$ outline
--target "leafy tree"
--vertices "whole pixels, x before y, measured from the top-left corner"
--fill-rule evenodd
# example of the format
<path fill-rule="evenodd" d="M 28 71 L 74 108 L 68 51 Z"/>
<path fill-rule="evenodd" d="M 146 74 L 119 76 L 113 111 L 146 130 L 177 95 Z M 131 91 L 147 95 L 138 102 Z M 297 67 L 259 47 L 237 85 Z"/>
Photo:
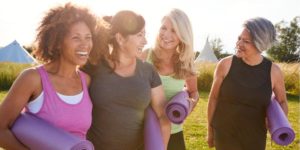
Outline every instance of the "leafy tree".
<path fill-rule="evenodd" d="M 226 52 L 222 52 L 223 50 L 223 46 L 222 42 L 220 38 L 215 38 L 217 39 L 212 39 L 210 42 L 211 47 L 212 45 L 212 51 L 213 49 L 214 53 L 219 60 L 222 58 L 231 55 Z"/>
<path fill-rule="evenodd" d="M 196 59 L 200 53 L 201 52 L 198 51 L 194 52 L 195 58 Z"/>
<path fill-rule="evenodd" d="M 278 38 L 277 38 L 279 43 L 267 51 L 267 54 L 274 60 L 281 62 L 299 62 L 299 52 L 297 52 L 297 48 L 298 50 L 300 46 L 300 16 L 296 16 L 289 24 L 283 21 L 280 22 L 275 25 L 278 34 Z"/>
<path fill-rule="evenodd" d="M 32 45 L 30 45 L 24 46 L 23 44 L 23 48 L 25 49 L 30 53 L 32 53 L 33 49 Z"/>

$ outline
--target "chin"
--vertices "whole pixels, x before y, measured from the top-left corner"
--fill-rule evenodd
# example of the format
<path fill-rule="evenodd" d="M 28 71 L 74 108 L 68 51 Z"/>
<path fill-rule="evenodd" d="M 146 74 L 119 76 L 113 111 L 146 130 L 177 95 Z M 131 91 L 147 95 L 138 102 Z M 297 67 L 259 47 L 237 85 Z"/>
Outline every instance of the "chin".
<path fill-rule="evenodd" d="M 86 61 L 81 61 L 77 63 L 77 65 L 82 66 L 86 64 L 88 62 Z"/>
<path fill-rule="evenodd" d="M 237 51 L 235 55 L 240 58 L 244 56 L 245 55 L 241 52 Z"/>

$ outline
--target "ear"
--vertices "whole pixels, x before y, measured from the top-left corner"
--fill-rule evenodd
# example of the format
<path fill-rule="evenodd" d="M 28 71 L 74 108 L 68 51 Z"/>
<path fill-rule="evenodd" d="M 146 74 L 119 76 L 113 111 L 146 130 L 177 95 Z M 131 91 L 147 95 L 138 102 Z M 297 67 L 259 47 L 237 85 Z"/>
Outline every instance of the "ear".
<path fill-rule="evenodd" d="M 120 33 L 116 33 L 115 37 L 117 42 L 120 46 L 122 46 L 124 42 L 124 38 Z"/>
<path fill-rule="evenodd" d="M 62 49 L 62 43 L 63 42 L 59 43 L 56 47 L 59 51 L 60 50 Z"/>

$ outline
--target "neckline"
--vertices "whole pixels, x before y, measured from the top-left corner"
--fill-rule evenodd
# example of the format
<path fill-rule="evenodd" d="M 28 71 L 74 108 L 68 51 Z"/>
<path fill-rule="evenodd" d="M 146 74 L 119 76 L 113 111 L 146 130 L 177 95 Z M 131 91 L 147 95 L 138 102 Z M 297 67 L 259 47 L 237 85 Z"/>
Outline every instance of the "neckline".
<path fill-rule="evenodd" d="M 265 60 L 264 56 L 262 56 L 262 60 L 257 64 L 253 65 L 248 64 L 241 58 L 236 57 L 238 56 L 234 56 L 239 60 L 240 60 L 242 64 L 248 67 L 257 67 L 263 64 Z"/>
<path fill-rule="evenodd" d="M 111 69 L 112 73 L 119 78 L 128 79 L 126 78 L 131 78 L 136 76 L 137 72 L 138 68 L 137 70 L 138 67 L 140 62 L 139 63 L 139 59 L 136 58 L 136 62 L 134 70 L 134 73 L 132 75 L 128 76 L 123 76 L 117 73 L 109 67 L 108 61 L 107 64 L 108 66 L 107 67 Z"/>
<path fill-rule="evenodd" d="M 67 104 L 69 103 L 67 103 L 59 97 L 58 93 L 63 95 L 65 94 L 60 93 L 57 91 L 56 90 L 54 86 L 51 81 L 47 71 L 44 66 L 41 66 L 42 70 L 44 71 L 45 77 L 48 82 L 48 84 L 47 82 L 49 88 L 50 88 L 48 92 L 51 92 L 53 96 L 54 96 L 62 102 Z M 77 70 L 79 77 L 81 81 L 82 91 L 80 92 L 83 92 L 83 95 L 79 103 L 78 104 L 82 102 L 85 96 L 85 93 L 87 93 L 83 91 L 85 91 L 84 81 L 83 81 L 84 79 L 81 74 L 80 70 Z"/>

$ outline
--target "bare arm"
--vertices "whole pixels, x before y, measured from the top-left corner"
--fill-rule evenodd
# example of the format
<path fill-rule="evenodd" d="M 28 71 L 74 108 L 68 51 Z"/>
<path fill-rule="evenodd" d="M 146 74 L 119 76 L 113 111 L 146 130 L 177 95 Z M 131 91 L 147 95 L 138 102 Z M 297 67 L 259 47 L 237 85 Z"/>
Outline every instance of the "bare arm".
<path fill-rule="evenodd" d="M 229 71 L 229 70 L 231 63 L 232 57 L 228 57 L 220 61 L 216 67 L 214 74 L 214 78 L 210 92 L 208 100 L 208 107 L 207 111 L 208 125 L 207 124 L 208 130 L 208 138 L 207 140 L 209 147 L 213 147 L 214 146 L 213 139 L 213 129 L 211 125 L 212 118 L 214 114 L 218 102 L 217 99 L 219 94 L 220 88 L 225 77 Z"/>
<path fill-rule="evenodd" d="M 13 134 L 10 129 L 15 121 L 19 114 L 28 102 L 33 93 L 36 88 L 35 86 L 40 78 L 35 75 L 32 70 L 27 70 L 22 73 L 15 81 L 8 93 L 3 102 L 0 106 L 0 146 L 6 149 L 14 150 L 13 149 L 19 150 L 23 150 L 27 149 L 26 147 L 17 140 Z"/>
<path fill-rule="evenodd" d="M 194 109 L 198 101 L 199 97 L 199 95 L 197 85 L 197 76 L 195 75 L 193 76 L 192 76 L 186 79 L 186 88 L 189 94 L 192 110 Z"/>
<path fill-rule="evenodd" d="M 154 88 L 152 88 L 151 92 L 152 102 L 151 100 L 151 105 L 155 112 L 159 120 L 160 126 L 161 126 L 161 130 L 165 146 L 165 149 L 167 149 L 167 147 L 171 132 L 171 124 L 167 117 L 165 113 L 165 108 L 164 110 L 166 103 L 165 96 L 164 94 L 162 85 L 159 86 Z"/>
<path fill-rule="evenodd" d="M 284 82 L 284 79 L 283 74 L 279 67 L 275 64 L 273 62 L 271 70 L 271 75 L 272 85 L 273 91 L 277 100 L 284 112 L 287 117 L 288 114 L 288 109 L 286 93 Z"/>

